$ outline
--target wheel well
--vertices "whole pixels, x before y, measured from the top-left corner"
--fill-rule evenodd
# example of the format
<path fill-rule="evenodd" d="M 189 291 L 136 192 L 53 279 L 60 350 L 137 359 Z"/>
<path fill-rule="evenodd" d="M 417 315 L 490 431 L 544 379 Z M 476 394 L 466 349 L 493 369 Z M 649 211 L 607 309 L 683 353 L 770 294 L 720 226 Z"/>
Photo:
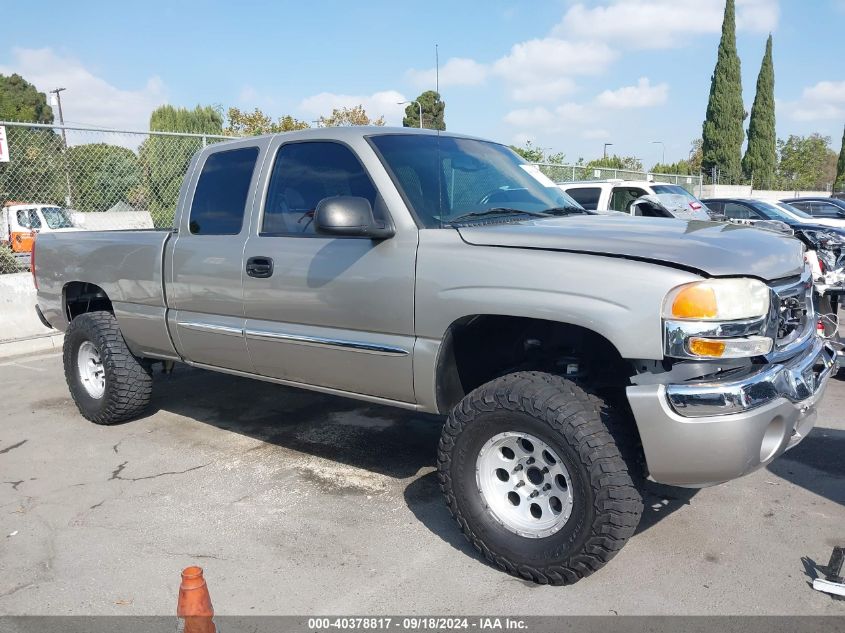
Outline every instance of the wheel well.
<path fill-rule="evenodd" d="M 69 323 L 80 314 L 96 311 L 114 312 L 111 301 L 105 292 L 98 286 L 84 282 L 71 282 L 65 285 L 63 293 L 63 299 L 65 314 Z"/>
<path fill-rule="evenodd" d="M 591 389 L 610 402 L 628 405 L 624 390 L 633 371 L 628 362 L 622 359 L 614 345 L 601 335 L 580 326 L 540 319 L 495 315 L 474 315 L 457 320 L 449 327 L 443 340 L 437 363 L 437 405 L 441 412 L 446 413 L 468 393 L 479 386 L 499 376 L 516 371 L 528 370 L 543 371 L 564 376 L 578 383 L 589 385 Z"/>

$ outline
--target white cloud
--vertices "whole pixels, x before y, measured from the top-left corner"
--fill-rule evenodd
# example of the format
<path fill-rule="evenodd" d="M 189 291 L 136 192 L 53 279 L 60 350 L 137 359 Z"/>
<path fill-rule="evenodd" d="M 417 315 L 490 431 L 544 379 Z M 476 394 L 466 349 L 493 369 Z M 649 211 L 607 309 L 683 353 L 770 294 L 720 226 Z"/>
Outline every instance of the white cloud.
<path fill-rule="evenodd" d="M 523 128 L 529 128 L 533 130 L 554 131 L 560 131 L 596 120 L 597 114 L 592 107 L 581 104 L 569 102 L 558 106 L 552 109 L 542 106 L 512 110 L 505 115 L 504 120 L 507 124 Z"/>
<path fill-rule="evenodd" d="M 505 123 L 518 127 L 537 128 L 549 128 L 554 122 L 554 116 L 550 110 L 542 106 L 537 106 L 532 108 L 527 108 L 514 110 L 507 113 L 504 118 Z"/>
<path fill-rule="evenodd" d="M 324 92 L 303 99 L 299 105 L 299 110 L 315 118 L 330 114 L 334 108 L 353 107 L 361 104 L 371 119 L 376 119 L 380 116 L 384 116 L 386 121 L 390 125 L 401 125 L 405 106 L 398 103 L 408 100 L 403 94 L 394 90 L 375 92 L 371 95 L 352 95 Z"/>
<path fill-rule="evenodd" d="M 573 42 L 568 40 L 552 38 L 530 40 L 513 45 L 509 53 L 495 62 L 494 71 L 506 79 L 516 83 L 531 83 L 556 79 L 563 76 L 600 74 L 616 57 L 616 53 L 608 46 L 601 42 Z"/>
<path fill-rule="evenodd" d="M 581 3 L 572 6 L 553 30 L 553 34 L 569 38 L 587 38 L 613 42 L 624 48 L 641 49 L 677 48 L 685 43 L 684 35 L 717 34 L 721 31 L 725 0 L 614 0 L 601 6 L 589 7 Z M 763 33 L 775 30 L 779 19 L 779 0 L 737 0 L 737 29 Z"/>
<path fill-rule="evenodd" d="M 485 65 L 468 58 L 450 58 L 439 70 L 439 83 L 441 87 L 456 86 L 473 86 L 483 84 L 489 73 L 489 68 Z M 412 84 L 421 89 L 434 89 L 437 83 L 436 68 L 432 68 L 425 70 L 409 69 L 406 74 Z"/>
<path fill-rule="evenodd" d="M 663 83 L 652 86 L 648 78 L 642 77 L 635 86 L 627 86 L 614 90 L 606 90 L 597 96 L 596 103 L 602 107 L 618 109 L 652 107 L 663 104 L 668 100 L 669 84 Z"/>
<path fill-rule="evenodd" d="M 804 89 L 801 98 L 797 101 L 778 103 L 788 114 L 792 118 L 799 121 L 812 121 L 839 120 L 845 118 L 845 81 L 823 81 Z"/>
<path fill-rule="evenodd" d="M 527 102 L 534 101 L 552 101 L 576 91 L 577 86 L 574 80 L 568 77 L 562 77 L 558 79 L 546 81 L 538 81 L 534 83 L 521 83 L 512 87 L 511 92 L 511 96 L 514 100 Z"/>
<path fill-rule="evenodd" d="M 7 66 L 0 66 L 0 74 L 18 73 L 44 92 L 63 86 L 68 90 L 62 93 L 62 106 L 66 123 L 93 125 L 103 127 L 136 130 L 146 130 L 149 126 L 149 118 L 153 109 L 167 102 L 165 86 L 157 76 L 150 77 L 143 86 L 132 89 L 118 88 L 89 70 L 78 60 L 58 55 L 50 48 L 33 49 L 13 48 L 13 62 Z M 59 113 L 55 112 L 57 122 Z"/>
<path fill-rule="evenodd" d="M 540 105 L 512 110 L 504 116 L 503 121 L 518 130 L 516 137 L 532 138 L 539 135 L 547 136 L 554 133 L 579 134 L 582 139 L 595 140 L 608 138 L 610 134 L 606 128 L 597 126 L 619 121 L 623 109 L 652 107 L 665 103 L 668 97 L 669 85 L 664 83 L 652 86 L 648 78 L 642 77 L 636 85 L 622 87 L 616 90 L 606 90 L 585 103 L 567 102 L 552 108 Z"/>
<path fill-rule="evenodd" d="M 616 53 L 606 44 L 599 42 L 575 42 L 554 38 L 530 40 L 513 45 L 508 54 L 497 60 L 493 65 L 493 72 L 504 79 L 510 87 L 510 96 L 516 101 L 552 101 L 572 92 L 577 88 L 572 76 L 601 74 L 616 57 Z"/>

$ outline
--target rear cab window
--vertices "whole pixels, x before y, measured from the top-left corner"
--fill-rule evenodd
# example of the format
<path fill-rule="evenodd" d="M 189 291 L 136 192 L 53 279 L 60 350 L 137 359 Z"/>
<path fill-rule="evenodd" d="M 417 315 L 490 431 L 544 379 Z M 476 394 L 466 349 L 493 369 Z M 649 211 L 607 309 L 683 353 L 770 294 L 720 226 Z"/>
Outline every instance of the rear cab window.
<path fill-rule="evenodd" d="M 211 153 L 206 160 L 197 183 L 190 211 L 189 228 L 192 235 L 236 235 L 241 232 L 253 174 L 259 152 L 258 147 L 245 147 Z"/>

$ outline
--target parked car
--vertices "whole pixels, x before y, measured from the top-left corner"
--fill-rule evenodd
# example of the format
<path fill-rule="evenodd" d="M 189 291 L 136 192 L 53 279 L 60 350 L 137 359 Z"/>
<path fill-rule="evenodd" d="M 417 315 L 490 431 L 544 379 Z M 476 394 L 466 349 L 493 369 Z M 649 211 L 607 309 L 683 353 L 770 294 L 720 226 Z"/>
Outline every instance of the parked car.
<path fill-rule="evenodd" d="M 451 512 L 470 542 L 500 569 L 540 583 L 570 584 L 604 566 L 634 533 L 643 508 L 639 484 L 644 476 L 669 485 L 699 487 L 727 481 L 766 465 L 806 437 L 835 364 L 835 353 L 816 333 L 810 278 L 800 242 L 777 234 L 721 223 L 599 215 L 574 205 L 555 184 L 504 145 L 450 133 L 404 128 L 352 127 L 315 129 L 215 143 L 195 154 L 181 188 L 173 230 L 39 234 L 35 244 L 33 275 L 38 289 L 38 310 L 45 322 L 65 332 L 64 367 L 70 391 L 81 415 L 98 424 L 113 424 L 141 414 L 151 399 L 154 363 L 189 365 L 447 417 L 437 452 L 439 482 Z"/>
<path fill-rule="evenodd" d="M 753 198 L 707 198 L 703 201 L 715 217 L 723 217 L 728 220 L 735 221 L 757 221 L 761 220 L 778 221 L 788 225 L 791 229 L 801 228 L 809 230 L 825 230 L 830 229 L 837 233 L 842 232 L 845 236 L 845 220 L 831 218 L 815 217 L 789 204 L 782 202 L 777 203 Z"/>
<path fill-rule="evenodd" d="M 845 200 L 832 197 L 799 197 L 797 198 L 785 198 L 782 201 L 815 217 L 822 218 L 836 218 L 845 219 Z"/>
<path fill-rule="evenodd" d="M 673 211 L 668 215 L 663 211 L 659 211 L 651 217 L 683 217 L 683 219 L 709 219 L 706 207 L 691 193 L 679 185 L 661 182 L 624 180 L 588 181 L 559 183 L 559 187 L 586 209 L 600 212 L 609 212 L 614 211 L 633 215 L 633 202 L 645 195 L 655 196 L 663 202 L 663 206 Z"/>

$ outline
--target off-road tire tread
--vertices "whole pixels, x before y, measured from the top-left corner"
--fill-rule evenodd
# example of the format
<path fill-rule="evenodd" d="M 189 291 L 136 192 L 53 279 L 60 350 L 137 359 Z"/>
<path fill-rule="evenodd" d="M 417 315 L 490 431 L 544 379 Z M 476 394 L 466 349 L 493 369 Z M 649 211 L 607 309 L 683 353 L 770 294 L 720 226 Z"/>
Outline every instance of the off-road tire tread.
<path fill-rule="evenodd" d="M 153 381 L 150 364 L 134 356 L 129 350 L 123 337 L 116 319 L 110 312 L 97 311 L 81 314 L 71 322 L 65 336 L 66 342 L 75 331 L 81 330 L 95 345 L 100 352 L 101 358 L 106 371 L 106 389 L 104 394 L 105 404 L 96 415 L 91 415 L 85 412 L 77 401 L 77 406 L 81 414 L 92 422 L 103 425 L 111 425 L 137 417 L 148 407 L 151 398 Z M 75 351 L 74 346 L 65 344 L 63 354 L 66 381 L 73 394 L 74 388 L 73 382 L 77 380 Z"/>
<path fill-rule="evenodd" d="M 636 463 L 639 450 L 634 433 L 607 407 L 602 399 L 563 377 L 541 372 L 522 371 L 498 378 L 472 391 L 453 409 L 443 427 L 438 447 L 438 480 L 450 512 L 471 544 L 490 562 L 510 574 L 541 584 L 561 585 L 572 584 L 596 571 L 609 562 L 634 533 L 639 523 L 643 506 L 638 486 L 640 469 Z M 544 566 L 526 566 L 491 550 L 471 529 L 457 504 L 450 475 L 451 453 L 458 435 L 469 425 L 474 423 L 476 414 L 501 409 L 524 413 L 544 421 L 575 447 L 590 476 L 590 484 L 593 490 L 595 518 L 583 547 L 563 562 Z"/>

